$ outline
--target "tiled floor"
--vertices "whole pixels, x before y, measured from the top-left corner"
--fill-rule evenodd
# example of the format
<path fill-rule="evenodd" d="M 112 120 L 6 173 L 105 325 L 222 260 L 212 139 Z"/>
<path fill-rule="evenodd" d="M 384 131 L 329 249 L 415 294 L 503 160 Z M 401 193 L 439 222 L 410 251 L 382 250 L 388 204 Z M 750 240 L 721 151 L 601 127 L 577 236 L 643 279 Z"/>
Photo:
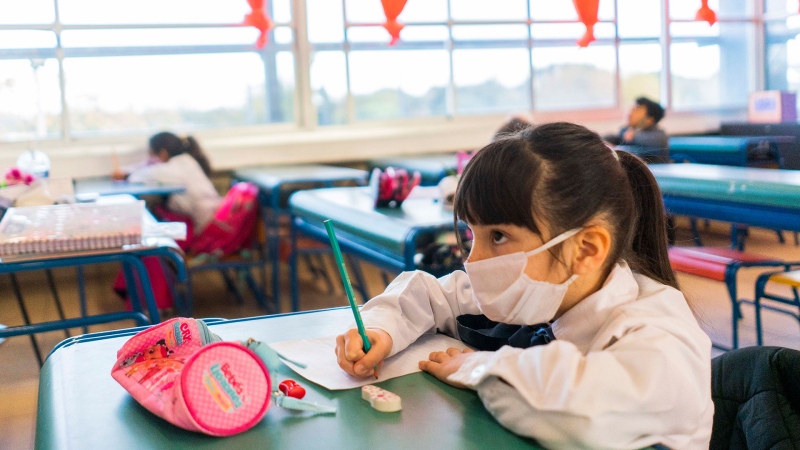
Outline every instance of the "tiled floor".
<path fill-rule="evenodd" d="M 0 449 L 26 449 L 33 448 L 38 386 L 38 368 L 28 337 L 11 338 L 0 346 Z M 679 274 L 680 285 L 694 308 L 702 325 L 716 342 L 729 343 L 731 310 L 725 287 L 720 283 Z M 195 280 L 196 317 L 245 317 L 264 314 L 252 298 L 248 298 L 241 304 L 237 304 L 233 295 L 226 292 L 222 281 L 215 273 L 206 273 Z M 40 273 L 28 273 L 20 277 L 26 302 L 33 321 L 53 320 L 56 316 L 55 307 Z M 90 312 L 118 310 L 122 305 L 109 289 L 115 272 L 115 267 L 97 267 L 87 270 Z M 765 311 L 766 343 L 800 349 L 800 328 L 794 319 Z M 347 305 L 346 299 L 339 285 L 334 268 L 329 267 L 337 290 L 331 294 L 326 292 L 322 283 L 314 284 L 308 277 L 303 284 L 302 309 L 315 309 Z M 762 254 L 779 256 L 787 259 L 800 260 L 800 247 L 795 247 L 793 243 L 779 244 L 775 233 L 767 230 L 753 230 L 748 240 L 748 250 Z M 8 276 L 0 276 L 0 323 L 13 325 L 23 323 L 18 307 L 11 293 Z M 56 275 L 60 294 L 70 316 L 78 316 L 77 297 L 74 284 L 74 271 L 58 271 Z M 727 245 L 729 228 L 723 224 L 713 223 L 709 229 L 702 230 L 706 245 Z M 755 341 L 752 308 L 745 307 L 741 325 L 742 345 L 753 345 Z M 739 285 L 741 297 L 753 298 L 753 284 L 759 270 L 743 270 Z M 63 333 L 52 332 L 37 337 L 44 354 L 65 337 Z M 366 268 L 371 294 L 377 294 L 382 288 L 382 281 L 377 270 Z M 692 245 L 687 231 L 681 227 L 679 237 L 683 245 Z M 288 303 L 285 299 L 281 309 L 288 311 Z M 104 327 L 93 327 L 91 331 L 99 331 Z M 133 325 L 122 323 L 119 327 Z M 107 371 L 111 368 L 97 368 Z M 81 330 L 73 330 L 74 335 Z"/>

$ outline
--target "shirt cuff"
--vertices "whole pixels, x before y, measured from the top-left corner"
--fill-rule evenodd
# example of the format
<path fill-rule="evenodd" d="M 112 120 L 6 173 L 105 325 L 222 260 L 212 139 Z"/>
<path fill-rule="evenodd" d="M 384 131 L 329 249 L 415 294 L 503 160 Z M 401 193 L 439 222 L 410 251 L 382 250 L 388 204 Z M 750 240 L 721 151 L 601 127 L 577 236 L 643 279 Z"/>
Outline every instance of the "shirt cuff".
<path fill-rule="evenodd" d="M 495 356 L 495 352 L 488 352 L 483 351 L 472 353 L 457 371 L 449 376 L 448 380 L 458 383 L 472 389 L 476 389 L 478 385 L 491 375 L 489 372 L 490 362 Z"/>

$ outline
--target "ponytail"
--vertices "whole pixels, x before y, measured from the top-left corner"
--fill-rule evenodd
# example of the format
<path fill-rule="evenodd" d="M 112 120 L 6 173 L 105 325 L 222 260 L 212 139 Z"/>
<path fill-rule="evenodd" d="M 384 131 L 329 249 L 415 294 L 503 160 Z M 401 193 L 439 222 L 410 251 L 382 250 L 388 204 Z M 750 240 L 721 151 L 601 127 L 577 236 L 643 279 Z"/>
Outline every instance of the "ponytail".
<path fill-rule="evenodd" d="M 166 151 L 170 158 L 186 153 L 193 157 L 200 166 L 206 176 L 211 176 L 211 167 L 208 159 L 201 149 L 198 143 L 193 137 L 189 136 L 182 138 L 170 132 L 161 132 L 152 136 L 149 140 L 150 151 L 155 154 L 162 150 Z"/>
<path fill-rule="evenodd" d="M 206 176 L 210 177 L 212 170 L 208 159 L 200 147 L 197 141 L 191 136 L 187 136 L 184 140 L 185 153 L 186 152 L 195 159 L 202 169 Z"/>
<path fill-rule="evenodd" d="M 631 229 L 632 239 L 631 247 L 628 252 L 623 251 L 623 258 L 628 261 L 634 271 L 667 285 L 678 288 L 677 280 L 669 262 L 668 251 L 668 242 L 665 210 L 661 193 L 656 180 L 645 163 L 638 157 L 628 152 L 622 151 L 616 151 L 619 161 L 627 175 L 633 196 L 635 212 L 635 226 Z"/>

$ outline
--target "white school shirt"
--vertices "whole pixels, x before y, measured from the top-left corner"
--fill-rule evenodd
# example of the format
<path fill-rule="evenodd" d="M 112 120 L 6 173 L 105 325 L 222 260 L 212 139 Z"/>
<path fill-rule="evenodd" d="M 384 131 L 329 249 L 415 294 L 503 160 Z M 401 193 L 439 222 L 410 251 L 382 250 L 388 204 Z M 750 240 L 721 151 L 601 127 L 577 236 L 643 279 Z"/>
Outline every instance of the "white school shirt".
<path fill-rule="evenodd" d="M 711 396 L 711 341 L 698 325 L 681 292 L 644 276 L 632 273 L 627 264 L 621 263 L 614 268 L 602 288 L 573 307 L 551 325 L 557 340 L 544 345 L 523 349 L 506 346 L 494 352 L 475 352 L 449 379 L 476 390 L 488 411 L 504 426 L 517 434 L 533 438 L 549 448 L 590 448 L 635 449 L 659 443 L 676 449 L 707 449 L 710 440 L 714 407 Z M 362 307 L 363 320 L 368 327 L 384 329 L 393 339 L 392 355 L 401 351 L 423 334 L 439 331 L 457 337 L 456 317 L 462 314 L 479 314 L 466 273 L 459 271 L 438 279 L 425 272 L 403 272 L 383 293 Z"/>
<path fill-rule="evenodd" d="M 211 182 L 195 159 L 190 155 L 185 153 L 172 157 L 168 161 L 144 167 L 133 172 L 129 175 L 128 180 L 132 182 L 156 182 L 164 184 L 182 186 L 186 188 L 185 192 L 170 195 L 167 204 L 168 208 L 177 213 L 190 216 L 193 222 L 195 235 L 199 234 L 211 221 L 222 200 Z"/>

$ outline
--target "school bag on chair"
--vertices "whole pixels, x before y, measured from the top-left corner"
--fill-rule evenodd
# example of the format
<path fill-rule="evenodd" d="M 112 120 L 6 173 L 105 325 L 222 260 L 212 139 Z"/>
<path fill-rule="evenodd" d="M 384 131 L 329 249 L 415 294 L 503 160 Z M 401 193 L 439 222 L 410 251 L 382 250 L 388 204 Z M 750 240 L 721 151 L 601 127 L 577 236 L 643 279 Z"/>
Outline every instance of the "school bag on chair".
<path fill-rule="evenodd" d="M 212 221 L 198 235 L 190 247 L 191 253 L 202 254 L 206 253 L 221 256 L 229 255 L 241 249 L 253 236 L 259 213 L 258 188 L 251 183 L 241 182 L 231 187 L 216 212 Z"/>
<path fill-rule="evenodd" d="M 285 408 L 323 413 L 336 413 L 336 408 L 285 396 L 278 390 L 277 369 L 281 363 L 277 354 L 266 344 L 251 339 L 244 342 L 226 342 L 211 332 L 202 320 L 179 317 L 145 329 L 129 339 L 117 353 L 117 359 L 110 374 L 135 400 L 152 413 L 181 428 L 216 436 L 225 436 L 243 432 L 258 423 L 267 411 L 271 402 Z"/>

